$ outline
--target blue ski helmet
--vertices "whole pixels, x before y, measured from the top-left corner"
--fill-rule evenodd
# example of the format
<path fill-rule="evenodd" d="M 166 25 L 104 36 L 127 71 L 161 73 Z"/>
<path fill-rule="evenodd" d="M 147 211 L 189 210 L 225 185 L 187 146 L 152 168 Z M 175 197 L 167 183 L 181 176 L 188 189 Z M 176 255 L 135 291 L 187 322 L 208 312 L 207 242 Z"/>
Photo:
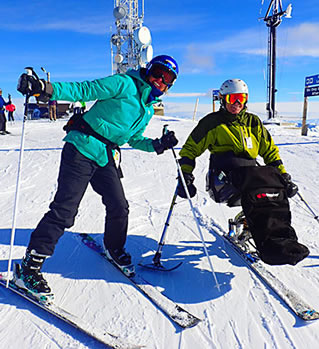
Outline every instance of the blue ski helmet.
<path fill-rule="evenodd" d="M 173 82 L 170 84 L 166 84 L 169 88 L 173 85 L 178 75 L 179 71 L 178 65 L 176 61 L 173 57 L 166 55 L 161 55 L 154 57 L 146 66 L 146 76 L 148 77 L 154 65 L 160 65 L 164 67 L 175 74 L 175 78 Z"/>

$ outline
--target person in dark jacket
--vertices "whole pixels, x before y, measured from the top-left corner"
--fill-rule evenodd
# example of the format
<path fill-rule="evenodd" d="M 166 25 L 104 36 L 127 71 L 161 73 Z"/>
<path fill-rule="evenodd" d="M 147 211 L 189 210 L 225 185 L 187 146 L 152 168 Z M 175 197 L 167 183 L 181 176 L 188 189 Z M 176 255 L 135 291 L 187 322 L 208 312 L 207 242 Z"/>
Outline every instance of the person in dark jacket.
<path fill-rule="evenodd" d="M 0 89 L 0 134 L 3 135 L 5 135 L 11 133 L 7 131 L 6 128 L 6 121 L 5 111 L 5 107 L 8 103 L 7 101 L 6 103 L 2 96 L 2 89 Z"/>
<path fill-rule="evenodd" d="M 242 205 L 248 227 L 255 242 L 260 258 L 268 264 L 290 264 L 294 265 L 306 257 L 309 253 L 307 247 L 299 243 L 295 232 L 291 225 L 291 214 L 289 208 L 288 197 L 294 196 L 299 188 L 292 182 L 291 177 L 287 172 L 280 157 L 278 148 L 275 144 L 271 136 L 259 118 L 255 115 L 247 112 L 248 88 L 245 82 L 239 79 L 231 79 L 224 82 L 219 90 L 221 105 L 220 111 L 204 116 L 191 133 L 179 153 L 181 157 L 180 162 L 183 174 L 190 196 L 193 197 L 196 193 L 193 172 L 197 159 L 207 148 L 210 153 L 210 162 L 206 188 L 213 200 L 226 203 L 230 206 Z M 180 178 L 177 190 L 178 195 L 185 198 L 186 193 Z M 261 155 L 266 166 L 257 166 L 256 157 Z"/>
<path fill-rule="evenodd" d="M 119 167 L 119 147 L 126 143 L 137 149 L 160 154 L 178 143 L 173 130 L 153 140 L 142 135 L 154 112 L 153 104 L 158 102 L 160 96 L 173 86 L 178 74 L 178 65 L 172 57 L 163 55 L 152 58 L 146 67 L 92 81 L 76 82 L 52 83 L 24 74 L 19 78 L 18 89 L 22 94 L 38 95 L 42 101 L 52 100 L 83 101 L 96 101 L 89 111 L 69 121 L 67 128 L 68 133 L 64 139 L 65 143 L 62 153 L 57 192 L 49 210 L 32 233 L 26 254 L 21 263 L 15 265 L 14 280 L 18 287 L 27 289 L 37 297 L 52 292 L 41 272 L 41 268 L 46 257 L 51 256 L 59 239 L 63 235 L 65 228 L 72 227 L 81 200 L 89 183 L 95 192 L 101 195 L 103 203 L 106 207 L 107 214 L 105 219 L 104 246 L 107 257 L 129 276 L 135 274 L 130 254 L 124 248 L 127 235 L 129 206 L 125 196 L 121 182 L 121 171 Z"/>

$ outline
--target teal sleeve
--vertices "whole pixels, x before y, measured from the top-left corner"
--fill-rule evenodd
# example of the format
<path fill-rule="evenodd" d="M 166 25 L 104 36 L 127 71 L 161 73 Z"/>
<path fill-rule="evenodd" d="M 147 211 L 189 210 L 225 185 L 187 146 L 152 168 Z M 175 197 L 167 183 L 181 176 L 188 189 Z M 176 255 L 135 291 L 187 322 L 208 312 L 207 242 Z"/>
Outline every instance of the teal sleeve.
<path fill-rule="evenodd" d="M 146 124 L 144 128 L 144 129 L 140 131 L 133 136 L 132 136 L 128 142 L 129 145 L 136 149 L 142 150 L 148 152 L 155 152 L 155 150 L 152 143 L 153 141 L 154 140 L 146 137 L 145 137 L 142 135 L 146 127 Z"/>
<path fill-rule="evenodd" d="M 53 90 L 53 94 L 51 98 L 53 100 L 80 101 L 88 102 L 89 101 L 100 100 L 104 100 L 112 98 L 119 95 L 124 92 L 127 88 L 127 83 L 125 83 L 126 79 L 131 79 L 130 77 L 123 75 L 115 75 L 91 81 L 75 82 L 52 82 Z"/>

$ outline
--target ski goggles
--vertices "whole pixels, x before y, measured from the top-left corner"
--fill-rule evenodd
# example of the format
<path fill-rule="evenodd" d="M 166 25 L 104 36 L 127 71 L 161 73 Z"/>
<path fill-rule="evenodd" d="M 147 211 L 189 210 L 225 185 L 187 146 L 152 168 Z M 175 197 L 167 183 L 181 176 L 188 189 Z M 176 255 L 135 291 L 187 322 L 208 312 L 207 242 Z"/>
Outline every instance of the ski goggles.
<path fill-rule="evenodd" d="M 155 79 L 161 78 L 164 84 L 168 86 L 171 86 L 174 82 L 176 79 L 176 75 L 173 71 L 169 70 L 162 65 L 158 64 L 154 64 L 151 68 L 149 72 L 149 74 L 153 76 Z"/>
<path fill-rule="evenodd" d="M 248 98 L 248 94 L 244 93 L 236 93 L 232 94 L 228 94 L 224 96 L 226 103 L 231 104 L 236 104 L 234 103 L 239 102 L 241 104 L 245 104 L 247 102 Z"/>

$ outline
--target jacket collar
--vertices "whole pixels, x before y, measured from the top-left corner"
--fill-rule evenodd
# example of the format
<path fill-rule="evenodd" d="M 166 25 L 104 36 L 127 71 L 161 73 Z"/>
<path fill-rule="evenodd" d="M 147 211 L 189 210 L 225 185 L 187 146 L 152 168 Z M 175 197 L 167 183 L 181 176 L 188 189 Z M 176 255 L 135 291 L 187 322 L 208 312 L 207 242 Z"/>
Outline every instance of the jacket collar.
<path fill-rule="evenodd" d="M 145 104 L 146 104 L 152 91 L 152 87 L 143 79 L 145 68 L 141 68 L 137 70 L 135 70 L 131 69 L 126 72 L 126 74 L 133 78 L 135 82 L 137 87 L 143 96 L 146 95 L 147 97 L 145 101 L 144 100 Z M 151 104 L 161 102 L 161 98 L 156 97 L 152 100 Z M 146 89 L 147 93 L 144 92 Z"/>
<path fill-rule="evenodd" d="M 243 108 L 240 113 L 236 114 L 229 113 L 226 109 L 222 108 L 220 108 L 221 113 L 222 112 L 224 119 L 225 117 L 226 122 L 232 122 L 238 120 L 242 120 L 246 113 L 247 109 L 248 108 Z"/>

